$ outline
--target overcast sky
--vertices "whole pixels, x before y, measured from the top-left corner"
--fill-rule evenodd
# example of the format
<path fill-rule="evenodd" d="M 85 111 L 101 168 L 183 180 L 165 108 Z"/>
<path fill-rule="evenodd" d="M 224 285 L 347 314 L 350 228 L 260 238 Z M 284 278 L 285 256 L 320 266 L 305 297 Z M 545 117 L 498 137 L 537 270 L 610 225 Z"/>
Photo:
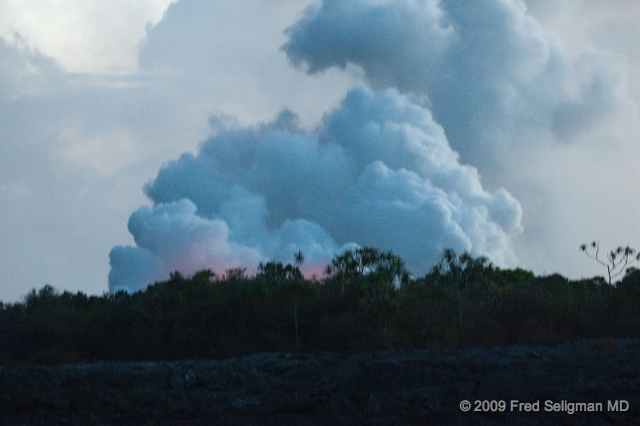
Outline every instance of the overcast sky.
<path fill-rule="evenodd" d="M 483 0 L 472 3 L 450 0 L 336 0 L 312 3 L 300 0 L 166 0 L 104 1 L 0 0 L 0 301 L 18 301 L 32 288 L 50 284 L 59 289 L 97 294 L 120 288 L 135 290 L 178 269 L 188 275 L 207 266 L 217 271 L 241 265 L 251 270 L 263 260 L 293 261 L 293 251 L 302 250 L 310 274 L 335 252 L 354 243 L 392 250 L 403 257 L 414 274 L 424 274 L 446 246 L 487 255 L 500 266 L 529 268 L 538 274 L 558 272 L 575 279 L 606 272 L 577 249 L 581 243 L 599 239 L 604 250 L 627 244 L 640 249 L 640 119 L 638 109 L 640 98 L 640 5 L 634 0 Z"/>

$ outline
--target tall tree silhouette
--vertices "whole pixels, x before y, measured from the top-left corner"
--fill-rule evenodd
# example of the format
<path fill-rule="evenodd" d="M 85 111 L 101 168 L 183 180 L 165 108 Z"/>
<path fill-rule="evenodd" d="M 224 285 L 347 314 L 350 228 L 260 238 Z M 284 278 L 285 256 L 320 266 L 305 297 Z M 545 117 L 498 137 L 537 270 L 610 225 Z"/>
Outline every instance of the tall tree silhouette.
<path fill-rule="evenodd" d="M 612 279 L 622 274 L 626 269 L 628 262 L 640 261 L 640 253 L 636 254 L 636 250 L 627 245 L 624 249 L 621 245 L 607 254 L 607 262 L 603 261 L 599 256 L 599 243 L 596 241 L 592 241 L 589 247 L 585 244 L 580 245 L 580 250 L 584 252 L 588 257 L 595 260 L 600 264 L 607 268 L 609 285 L 612 285 Z"/>

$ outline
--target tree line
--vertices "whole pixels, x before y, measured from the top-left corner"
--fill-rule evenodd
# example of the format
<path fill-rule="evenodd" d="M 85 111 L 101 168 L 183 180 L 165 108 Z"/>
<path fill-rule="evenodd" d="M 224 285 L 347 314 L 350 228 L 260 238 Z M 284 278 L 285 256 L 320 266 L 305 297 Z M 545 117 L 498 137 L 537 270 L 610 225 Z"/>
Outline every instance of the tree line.
<path fill-rule="evenodd" d="M 524 269 L 502 269 L 492 264 L 487 258 L 446 250 L 438 264 L 422 277 L 412 277 L 398 255 L 363 246 L 335 256 L 320 279 L 308 280 L 299 272 L 305 256 L 297 252 L 293 265 L 269 262 L 260 265 L 256 275 L 248 277 L 244 268 L 230 269 L 220 277 L 206 269 L 188 278 L 175 271 L 167 281 L 153 283 L 145 290 L 130 294 L 124 291 L 89 296 L 83 293 L 58 292 L 50 286 L 31 291 L 21 303 L 0 303 L 0 363 L 53 363 L 107 360 L 160 360 L 232 357 L 267 351 L 329 351 L 358 352 L 384 349 L 455 348 L 475 345 L 552 344 L 585 338 L 636 337 L 640 334 L 640 271 L 630 267 L 618 282 L 610 284 L 604 277 L 570 280 L 558 274 L 538 276 Z"/>

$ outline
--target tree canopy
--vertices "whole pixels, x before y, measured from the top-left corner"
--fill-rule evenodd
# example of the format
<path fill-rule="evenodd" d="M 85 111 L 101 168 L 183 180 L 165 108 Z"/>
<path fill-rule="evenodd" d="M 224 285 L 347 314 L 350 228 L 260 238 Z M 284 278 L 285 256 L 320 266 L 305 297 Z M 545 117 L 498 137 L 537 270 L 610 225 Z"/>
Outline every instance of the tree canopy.
<path fill-rule="evenodd" d="M 440 262 L 423 277 L 414 277 L 404 268 L 404 261 L 390 252 L 362 246 L 336 255 L 328 266 L 326 276 L 321 281 L 308 281 L 300 272 L 305 257 L 301 252 L 295 253 L 293 265 L 272 261 L 261 264 L 255 276 L 248 276 L 245 268 L 230 269 L 220 276 L 207 269 L 188 277 L 174 271 L 167 281 L 156 282 L 143 291 L 130 294 L 123 291 L 96 296 L 58 291 L 48 285 L 32 291 L 20 303 L 0 303 L 0 363 L 73 362 L 104 360 L 149 360 L 191 358 L 219 358 L 265 351 L 324 350 L 352 352 L 394 348 L 423 348 L 524 343 L 549 344 L 581 338 L 612 337 L 637 337 L 640 332 L 640 270 L 632 268 L 613 286 L 603 276 L 572 281 L 558 274 L 538 276 L 524 269 L 501 269 L 482 257 L 476 258 L 465 252 L 444 251 Z"/>

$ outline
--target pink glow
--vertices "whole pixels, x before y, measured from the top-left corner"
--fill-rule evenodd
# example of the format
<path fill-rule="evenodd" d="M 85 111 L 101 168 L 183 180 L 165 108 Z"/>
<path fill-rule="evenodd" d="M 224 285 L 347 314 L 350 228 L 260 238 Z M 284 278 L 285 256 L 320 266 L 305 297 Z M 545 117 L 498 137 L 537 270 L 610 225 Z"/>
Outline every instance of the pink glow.
<path fill-rule="evenodd" d="M 303 275 L 307 280 L 313 280 L 315 277 L 315 280 L 321 280 L 324 276 L 324 272 L 329 261 L 326 261 L 322 263 L 316 263 L 304 266 L 300 268 Z"/>

